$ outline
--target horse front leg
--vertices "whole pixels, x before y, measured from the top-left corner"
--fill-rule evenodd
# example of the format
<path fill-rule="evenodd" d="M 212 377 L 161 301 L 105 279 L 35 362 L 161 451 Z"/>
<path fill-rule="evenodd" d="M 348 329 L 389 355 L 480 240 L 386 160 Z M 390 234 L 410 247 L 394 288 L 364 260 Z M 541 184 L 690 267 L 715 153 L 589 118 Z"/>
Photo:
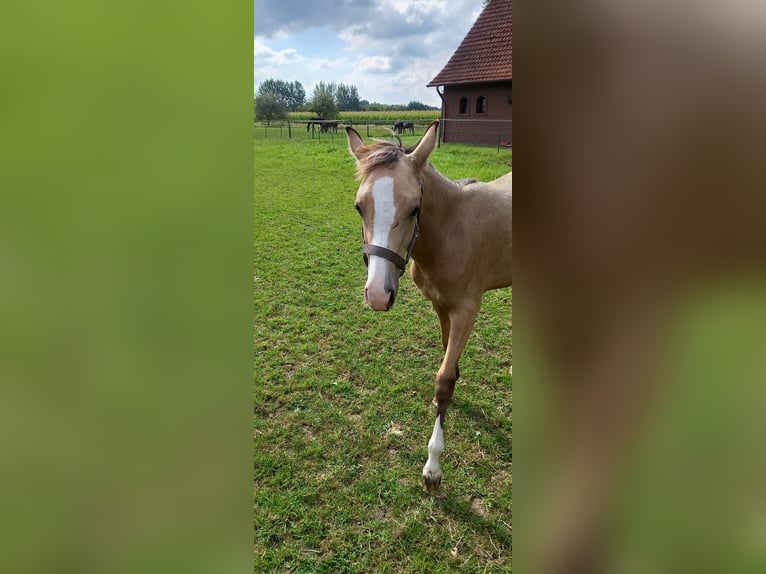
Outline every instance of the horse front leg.
<path fill-rule="evenodd" d="M 450 332 L 451 322 L 449 312 L 444 308 L 436 305 L 436 303 L 432 303 L 433 307 L 439 318 L 442 343 L 444 351 L 446 352 L 450 336 Z M 460 379 L 459 363 L 457 361 L 455 367 L 455 380 Z M 434 405 L 436 405 L 436 398 L 434 398 Z"/>
<path fill-rule="evenodd" d="M 449 340 L 450 320 L 448 311 L 444 308 L 439 306 L 435 303 L 431 303 L 438 316 L 440 323 L 441 338 L 444 352 L 446 352 Z"/>
<path fill-rule="evenodd" d="M 441 482 L 442 473 L 439 464 L 439 459 L 444 447 L 443 428 L 445 416 L 453 395 L 455 384 L 459 375 L 458 368 L 458 361 L 463 351 L 468 339 L 478 312 L 478 306 L 454 310 L 448 313 L 448 324 L 449 332 L 445 355 L 435 380 L 435 401 L 437 409 L 437 414 L 431 437 L 428 443 L 428 459 L 422 471 L 423 483 L 426 490 L 430 492 L 438 489 Z M 443 329 L 445 325 L 441 313 L 437 311 Z"/>

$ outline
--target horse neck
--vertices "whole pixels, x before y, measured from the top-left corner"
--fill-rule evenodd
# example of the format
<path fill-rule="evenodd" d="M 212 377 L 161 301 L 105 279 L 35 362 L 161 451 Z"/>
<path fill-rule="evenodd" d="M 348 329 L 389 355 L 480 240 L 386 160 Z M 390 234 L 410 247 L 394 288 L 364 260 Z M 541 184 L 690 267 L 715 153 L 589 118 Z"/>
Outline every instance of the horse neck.
<path fill-rule="evenodd" d="M 438 249 L 443 243 L 442 238 L 443 234 L 447 234 L 454 225 L 454 218 L 457 212 L 456 208 L 461 191 L 459 186 L 444 176 L 429 164 L 424 170 L 422 175 L 423 195 L 419 224 L 420 231 L 418 239 L 413 249 L 412 258 L 420 264 L 427 264 L 434 256 L 438 255 Z"/>

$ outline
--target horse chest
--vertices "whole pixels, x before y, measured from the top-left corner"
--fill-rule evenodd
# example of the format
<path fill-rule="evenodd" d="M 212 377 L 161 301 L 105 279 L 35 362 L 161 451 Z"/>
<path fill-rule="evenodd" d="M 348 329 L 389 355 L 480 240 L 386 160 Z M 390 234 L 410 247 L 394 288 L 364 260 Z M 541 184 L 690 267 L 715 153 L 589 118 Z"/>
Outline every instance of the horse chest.
<path fill-rule="evenodd" d="M 413 280 L 425 297 L 432 302 L 442 306 L 452 306 L 457 295 L 459 299 L 460 286 L 453 281 L 448 281 L 448 274 L 442 268 L 434 269 L 430 269 L 414 262 L 412 269 L 412 276 Z"/>

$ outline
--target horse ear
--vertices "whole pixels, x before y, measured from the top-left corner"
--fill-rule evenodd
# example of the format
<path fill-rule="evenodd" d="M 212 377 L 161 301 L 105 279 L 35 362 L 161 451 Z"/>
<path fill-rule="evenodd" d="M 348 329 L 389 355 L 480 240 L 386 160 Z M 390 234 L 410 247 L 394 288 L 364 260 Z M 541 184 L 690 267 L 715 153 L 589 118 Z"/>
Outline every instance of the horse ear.
<path fill-rule="evenodd" d="M 346 128 L 348 139 L 348 143 L 350 151 L 355 157 L 360 158 L 359 154 L 359 150 L 365 145 L 361 137 L 352 127 L 346 126 Z"/>
<path fill-rule="evenodd" d="M 436 146 L 439 120 L 435 120 L 430 124 L 425 133 L 414 149 L 410 152 L 409 156 L 416 169 L 418 170 L 422 169 L 431 153 Z"/>

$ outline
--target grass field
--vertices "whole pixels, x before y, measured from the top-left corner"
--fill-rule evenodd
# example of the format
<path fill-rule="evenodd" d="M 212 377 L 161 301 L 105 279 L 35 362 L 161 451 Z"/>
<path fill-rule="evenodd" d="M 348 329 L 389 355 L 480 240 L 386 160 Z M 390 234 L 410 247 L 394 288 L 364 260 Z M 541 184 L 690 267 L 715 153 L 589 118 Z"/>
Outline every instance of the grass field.
<path fill-rule="evenodd" d="M 363 304 L 362 291 L 367 276 L 360 252 L 360 223 L 353 207 L 355 191 L 354 164 L 341 134 L 320 140 L 267 139 L 255 129 L 255 249 L 254 274 L 255 341 L 254 404 L 254 572 L 333 573 L 510 572 L 512 528 L 511 397 L 512 330 L 510 289 L 487 293 L 475 328 L 461 361 L 461 375 L 446 425 L 442 486 L 437 496 L 426 495 L 419 482 L 435 414 L 431 403 L 434 377 L 442 356 L 436 314 L 406 274 L 395 306 L 389 313 L 374 313 Z M 492 179 L 510 170 L 511 151 L 451 145 L 434 150 L 432 163 L 449 177 Z"/>

